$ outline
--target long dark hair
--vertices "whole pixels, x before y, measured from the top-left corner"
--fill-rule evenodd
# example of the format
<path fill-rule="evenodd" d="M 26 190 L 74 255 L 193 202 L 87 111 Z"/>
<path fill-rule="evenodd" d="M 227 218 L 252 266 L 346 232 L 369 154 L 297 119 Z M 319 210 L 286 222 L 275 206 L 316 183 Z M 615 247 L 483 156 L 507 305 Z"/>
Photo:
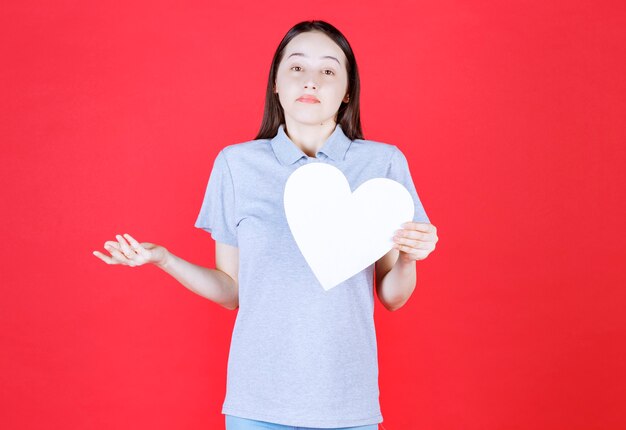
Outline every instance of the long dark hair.
<path fill-rule="evenodd" d="M 264 112 L 262 123 L 256 139 L 264 139 L 273 138 L 277 133 L 279 125 L 285 123 L 284 112 L 277 94 L 273 91 L 278 67 L 283 57 L 286 45 L 298 34 L 311 31 L 318 31 L 322 32 L 332 39 L 343 51 L 347 60 L 348 87 L 349 99 L 347 103 L 342 102 L 337 114 L 337 124 L 340 124 L 344 134 L 352 140 L 357 139 L 363 139 L 360 117 L 360 81 L 355 56 L 349 43 L 340 31 L 329 23 L 319 20 L 300 22 L 291 28 L 284 37 L 277 48 L 272 61 L 267 85 Z"/>

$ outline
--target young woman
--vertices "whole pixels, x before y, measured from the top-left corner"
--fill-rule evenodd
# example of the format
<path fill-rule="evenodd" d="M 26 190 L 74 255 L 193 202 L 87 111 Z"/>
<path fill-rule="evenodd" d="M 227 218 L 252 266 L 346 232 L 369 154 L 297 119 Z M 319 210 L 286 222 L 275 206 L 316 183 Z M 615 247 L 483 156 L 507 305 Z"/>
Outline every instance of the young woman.
<path fill-rule="evenodd" d="M 396 310 L 408 300 L 416 284 L 415 261 L 423 259 L 434 250 L 438 237 L 419 200 L 403 153 L 395 146 L 363 139 L 359 108 L 359 75 L 354 55 L 348 41 L 334 26 L 320 20 L 297 23 L 285 36 L 274 54 L 267 86 L 264 117 L 258 136 L 253 140 L 224 147 L 216 157 L 195 226 L 209 232 L 216 243 L 216 269 L 210 269 L 187 262 L 160 245 L 140 243 L 127 234 L 105 244 L 111 256 L 93 252 L 106 263 L 138 266 L 152 262 L 191 290 L 227 308 L 238 309 L 230 347 L 226 396 L 222 409 L 228 430 L 253 429 L 375 429 L 382 420 L 379 401 L 376 335 L 373 318 L 373 284 L 375 274 L 377 294 L 385 309 Z M 309 163 L 329 163 L 342 171 L 353 190 L 370 178 L 385 177 L 398 181 L 410 191 L 415 204 L 415 216 L 398 230 L 393 248 L 374 264 L 328 291 L 322 288 L 302 256 L 290 232 L 284 213 L 283 194 L 286 180 L 295 169 Z"/>

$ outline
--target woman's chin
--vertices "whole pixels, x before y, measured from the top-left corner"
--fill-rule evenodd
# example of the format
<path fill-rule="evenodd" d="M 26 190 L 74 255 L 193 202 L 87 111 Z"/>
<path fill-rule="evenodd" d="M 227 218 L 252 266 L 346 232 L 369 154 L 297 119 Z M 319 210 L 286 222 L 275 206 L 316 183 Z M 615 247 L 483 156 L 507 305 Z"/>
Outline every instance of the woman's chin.
<path fill-rule="evenodd" d="M 303 125 L 310 125 L 308 126 L 326 124 L 330 123 L 334 121 L 334 117 L 325 118 L 318 116 L 299 115 L 297 116 L 292 116 L 291 118 L 295 123 Z"/>

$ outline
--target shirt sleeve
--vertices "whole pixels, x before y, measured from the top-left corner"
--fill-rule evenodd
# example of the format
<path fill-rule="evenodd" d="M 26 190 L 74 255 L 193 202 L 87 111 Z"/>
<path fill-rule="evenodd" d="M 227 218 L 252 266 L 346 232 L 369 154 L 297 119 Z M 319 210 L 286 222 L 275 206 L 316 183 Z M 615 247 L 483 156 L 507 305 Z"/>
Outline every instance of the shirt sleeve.
<path fill-rule="evenodd" d="M 409 191 L 413 199 L 415 207 L 414 216 L 412 221 L 416 222 L 431 223 L 421 203 L 411 176 L 407 160 L 401 150 L 395 146 L 391 159 L 387 177 L 400 183 Z"/>
<path fill-rule="evenodd" d="M 214 162 L 199 214 L 195 223 L 195 227 L 200 228 L 210 233 L 212 237 L 215 241 L 234 246 L 238 246 L 235 215 L 235 199 L 234 186 L 230 170 L 225 156 L 222 149 L 218 154 Z"/>

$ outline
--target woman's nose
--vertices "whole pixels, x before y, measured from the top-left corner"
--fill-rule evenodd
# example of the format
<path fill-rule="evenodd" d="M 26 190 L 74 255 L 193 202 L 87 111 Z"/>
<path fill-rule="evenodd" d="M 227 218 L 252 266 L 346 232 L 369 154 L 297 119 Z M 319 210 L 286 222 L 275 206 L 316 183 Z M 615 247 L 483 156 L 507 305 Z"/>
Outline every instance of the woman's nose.
<path fill-rule="evenodd" d="M 318 85 L 316 81 L 311 74 L 308 74 L 305 78 L 304 87 L 310 89 L 317 89 L 318 87 Z"/>

